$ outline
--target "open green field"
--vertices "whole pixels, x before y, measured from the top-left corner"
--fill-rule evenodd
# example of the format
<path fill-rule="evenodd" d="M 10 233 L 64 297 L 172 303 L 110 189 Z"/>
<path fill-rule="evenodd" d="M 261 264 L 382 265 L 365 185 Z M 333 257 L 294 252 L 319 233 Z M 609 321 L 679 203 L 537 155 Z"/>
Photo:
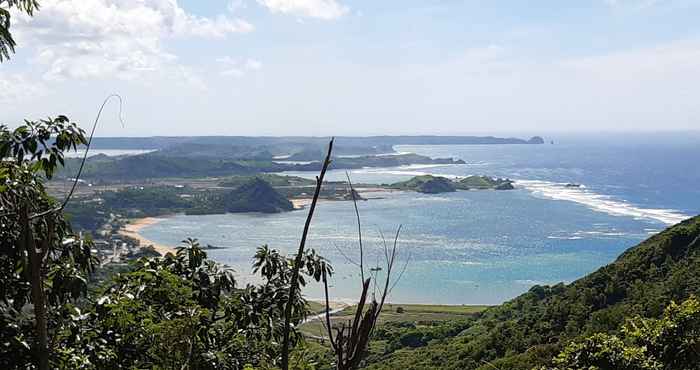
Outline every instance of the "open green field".
<path fill-rule="evenodd" d="M 463 319 L 474 315 L 486 309 L 491 306 L 477 305 L 434 305 L 412 304 L 392 304 L 384 304 L 379 321 L 379 325 L 389 322 L 410 322 L 418 326 L 422 324 Z M 313 337 L 325 337 L 324 319 L 315 319 L 300 325 L 299 330 L 304 334 Z M 331 322 L 333 326 L 337 325 L 342 322 L 346 322 L 353 319 L 356 305 L 346 307 L 341 311 L 336 313 L 331 316 Z M 309 302 L 310 309 L 314 312 L 324 312 L 324 308 L 323 304 L 316 302 Z"/>

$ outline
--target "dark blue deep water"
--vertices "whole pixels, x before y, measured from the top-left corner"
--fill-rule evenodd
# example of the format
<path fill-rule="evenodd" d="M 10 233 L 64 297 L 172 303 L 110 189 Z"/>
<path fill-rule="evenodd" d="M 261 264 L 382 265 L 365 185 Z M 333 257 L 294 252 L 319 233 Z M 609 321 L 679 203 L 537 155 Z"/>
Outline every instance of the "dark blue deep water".
<path fill-rule="evenodd" d="M 470 191 L 433 195 L 400 192 L 370 194 L 379 198 L 359 203 L 365 232 L 366 264 L 372 266 L 383 260 L 381 233 L 389 244 L 398 225 L 402 225 L 398 271 L 408 259 L 406 271 L 391 294 L 391 301 L 456 304 L 491 304 L 500 303 L 525 291 L 533 285 L 572 281 L 612 261 L 623 251 L 670 225 L 700 212 L 700 134 L 652 134 L 568 136 L 553 136 L 554 145 L 404 146 L 394 148 L 400 152 L 411 152 L 437 157 L 455 157 L 467 161 L 466 165 L 426 166 L 356 170 L 349 173 L 356 183 L 388 183 L 427 173 L 454 176 L 481 174 L 515 179 L 517 189 L 513 191 Z M 247 214 L 204 216 L 176 216 L 144 229 L 142 235 L 157 242 L 174 245 L 189 235 L 224 249 L 210 250 L 211 257 L 236 268 L 242 281 L 249 279 L 251 258 L 257 246 L 264 244 L 287 252 L 296 249 L 306 214 L 306 210 L 273 215 Z M 331 294 L 337 299 L 351 299 L 358 296 L 359 276 L 357 267 L 348 260 L 357 261 L 356 227 L 352 205 L 348 202 L 321 202 L 312 227 L 310 245 L 333 262 L 336 271 Z M 311 299 L 321 297 L 320 287 L 312 284 L 304 290 Z M 344 172 L 331 171 L 328 179 L 344 179 Z M 565 183 L 580 183 L 582 188 L 566 188 Z M 294 173 L 312 178 L 312 173 Z"/>

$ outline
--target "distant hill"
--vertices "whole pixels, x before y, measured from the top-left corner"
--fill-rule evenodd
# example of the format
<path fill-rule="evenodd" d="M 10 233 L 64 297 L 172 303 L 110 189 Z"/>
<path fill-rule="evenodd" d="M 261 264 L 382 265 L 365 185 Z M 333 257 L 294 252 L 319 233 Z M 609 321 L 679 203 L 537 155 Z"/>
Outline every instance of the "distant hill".
<path fill-rule="evenodd" d="M 413 350 L 401 349 L 368 366 L 369 369 L 517 369 L 530 370 L 535 366 L 546 365 L 567 343 L 576 338 L 598 332 L 615 332 L 627 317 L 638 315 L 646 317 L 659 317 L 670 301 L 680 302 L 692 295 L 700 295 L 700 215 L 667 229 L 625 252 L 614 262 L 570 284 L 559 284 L 552 286 L 534 286 L 526 293 L 499 306 L 488 309 L 472 324 L 458 335 L 448 339 L 430 342 L 427 346 Z"/>
<path fill-rule="evenodd" d="M 401 190 L 407 190 L 433 194 L 438 193 L 453 192 L 457 190 L 485 190 L 489 189 L 498 190 L 510 190 L 514 189 L 511 180 L 494 178 L 486 176 L 470 176 L 457 180 L 453 181 L 444 177 L 428 175 L 416 176 L 406 181 L 394 183 L 388 187 Z"/>
<path fill-rule="evenodd" d="M 188 144 L 186 147 L 194 150 L 188 154 L 184 147 L 166 149 L 161 151 L 130 156 L 111 157 L 100 155 L 88 158 L 82 177 L 91 181 L 108 181 L 123 182 L 162 178 L 216 177 L 290 171 L 319 171 L 322 166 L 321 159 L 307 163 L 280 163 L 273 161 L 268 152 L 255 150 L 248 147 L 237 147 L 243 153 L 237 153 L 216 148 L 215 154 L 204 152 L 201 146 L 192 146 Z M 334 157 L 330 169 L 353 169 L 367 167 L 391 167 L 414 164 L 461 164 L 465 161 L 448 158 L 432 158 L 414 154 L 384 156 Z M 66 166 L 60 171 L 58 178 L 71 177 L 76 173 L 81 159 L 71 158 L 66 161 Z"/>
<path fill-rule="evenodd" d="M 506 190 L 510 190 L 514 189 L 513 185 L 511 180 L 507 179 L 502 179 L 485 176 L 479 176 L 473 175 L 461 179 L 457 181 L 457 189 L 468 190 L 474 189 L 481 190 L 485 189 Z"/>
<path fill-rule="evenodd" d="M 203 136 L 181 137 L 156 136 L 152 137 L 95 137 L 92 142 L 92 147 L 96 149 L 163 149 L 179 145 L 220 146 L 232 146 L 265 148 L 276 155 L 291 154 L 314 148 L 323 149 L 330 139 L 329 137 L 268 137 L 224 136 Z M 491 136 L 438 136 L 424 135 L 422 136 L 380 136 L 358 137 L 344 136 L 336 137 L 335 154 L 339 155 L 360 154 L 376 154 L 392 152 L 392 145 L 467 145 L 504 144 L 541 144 L 545 141 L 538 135 L 527 140 L 518 138 L 502 138 Z"/>
<path fill-rule="evenodd" d="M 278 192 L 269 184 L 265 181 L 257 177 L 255 177 L 231 191 L 223 196 L 223 205 L 226 211 L 231 213 L 244 212 L 251 212 L 274 213 L 293 210 L 293 204 L 286 198 Z"/>
<path fill-rule="evenodd" d="M 395 183 L 389 186 L 392 188 L 403 190 L 410 190 L 424 193 L 433 194 L 449 192 L 455 192 L 456 188 L 453 182 L 446 178 L 442 177 L 427 175 L 416 176 L 409 180 L 402 182 Z"/>

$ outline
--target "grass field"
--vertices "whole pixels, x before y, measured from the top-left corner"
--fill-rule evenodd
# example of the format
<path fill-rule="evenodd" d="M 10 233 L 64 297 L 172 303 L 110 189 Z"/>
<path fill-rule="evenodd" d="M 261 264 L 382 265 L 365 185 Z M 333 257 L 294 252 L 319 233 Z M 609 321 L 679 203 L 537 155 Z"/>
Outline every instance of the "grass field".
<path fill-rule="evenodd" d="M 312 313 L 321 313 L 325 311 L 325 304 L 320 302 L 314 301 L 309 301 L 308 300 L 307 305 L 309 309 Z"/>
<path fill-rule="evenodd" d="M 379 325 L 388 322 L 411 322 L 417 325 L 423 323 L 445 321 L 461 319 L 479 313 L 490 306 L 452 305 L 432 305 L 410 304 L 385 304 L 383 308 L 379 321 Z M 301 325 L 299 329 L 303 334 L 314 337 L 325 337 L 324 320 L 312 320 Z M 352 320 L 356 306 L 349 306 L 341 311 L 332 315 L 331 320 L 333 326 L 345 321 Z M 313 306 L 310 301 L 311 310 L 315 312 L 323 312 L 324 309 L 322 304 L 314 302 Z"/>

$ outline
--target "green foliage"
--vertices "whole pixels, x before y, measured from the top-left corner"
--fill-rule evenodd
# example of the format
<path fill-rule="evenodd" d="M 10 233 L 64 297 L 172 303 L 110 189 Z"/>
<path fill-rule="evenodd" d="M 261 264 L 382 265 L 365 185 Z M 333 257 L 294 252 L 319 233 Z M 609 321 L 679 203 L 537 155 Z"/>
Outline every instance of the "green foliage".
<path fill-rule="evenodd" d="M 443 177 L 437 177 L 430 175 L 423 175 L 421 176 L 416 176 L 409 180 L 392 184 L 390 187 L 403 190 L 410 190 L 419 192 L 432 194 L 437 193 L 452 192 L 456 191 L 456 188 L 452 181 Z"/>
<path fill-rule="evenodd" d="M 457 181 L 453 181 L 443 177 L 428 175 L 416 176 L 406 181 L 395 183 L 390 185 L 391 188 L 416 191 L 423 193 L 436 193 L 451 192 L 458 189 L 463 190 L 469 190 L 474 189 L 483 190 L 487 189 L 504 190 L 510 190 L 514 188 L 511 180 L 505 179 L 492 178 L 487 176 L 469 176 Z"/>
<path fill-rule="evenodd" d="M 154 216 L 171 213 L 175 213 L 192 207 L 191 201 L 182 196 L 193 189 L 178 188 L 165 186 L 145 187 L 139 186 L 125 188 L 115 191 L 107 191 L 99 194 L 104 203 L 104 208 L 114 212 L 125 214 L 130 217 L 149 216 Z"/>
<path fill-rule="evenodd" d="M 456 182 L 457 189 L 467 190 L 474 189 L 485 189 L 508 190 L 513 189 L 512 182 L 507 179 L 491 178 L 493 177 L 472 175 L 467 177 L 463 178 Z"/>
<path fill-rule="evenodd" d="M 52 177 L 57 168 L 57 162 L 64 166 L 64 151 L 77 149 L 77 145 L 88 144 L 84 131 L 66 117 L 61 115 L 53 119 L 34 121 L 25 121 L 25 124 L 11 131 L 4 125 L 0 126 L 0 158 L 11 159 L 10 165 L 20 166 L 24 164 L 31 164 L 30 170 L 49 179 Z"/>
<path fill-rule="evenodd" d="M 376 369 L 411 368 L 462 369 L 523 369 L 546 365 L 574 339 L 599 333 L 616 334 L 626 317 L 660 317 L 666 304 L 671 301 L 681 301 L 700 293 L 700 215 L 671 227 L 623 253 L 616 261 L 569 285 L 535 286 L 528 292 L 499 306 L 488 309 L 465 331 L 451 339 L 427 345 L 409 352 L 399 351 L 370 366 Z"/>
<path fill-rule="evenodd" d="M 81 230 L 95 231 L 110 220 L 110 213 L 130 218 L 150 217 L 183 212 L 188 215 L 203 214 L 219 214 L 229 212 L 277 212 L 293 210 L 293 206 L 286 197 L 278 192 L 265 181 L 257 177 L 244 177 L 236 181 L 237 187 L 232 190 L 200 190 L 189 187 L 161 186 L 135 186 L 114 190 L 99 192 L 94 198 L 74 200 L 66 209 L 67 216 L 76 229 Z"/>
<path fill-rule="evenodd" d="M 231 212 L 255 212 L 274 213 L 284 211 L 289 211 L 293 209 L 292 203 L 263 180 L 258 178 L 253 178 L 230 192 L 224 195 L 222 204 L 226 211 Z"/>
<path fill-rule="evenodd" d="M 378 340 L 386 341 L 385 354 L 404 348 L 413 348 L 426 346 L 433 340 L 449 338 L 458 334 L 469 327 L 473 322 L 473 318 L 468 319 L 454 320 L 443 322 L 427 322 L 420 325 L 410 322 L 388 322 L 379 327 L 375 332 L 373 339 Z"/>
<path fill-rule="evenodd" d="M 54 119 L 31 122 L 12 130 L 0 125 L 0 282 L 0 368 L 10 368 L 29 363 L 40 336 L 34 329 L 35 323 L 40 318 L 50 332 L 55 330 L 67 306 L 81 296 L 87 293 L 87 276 L 97 261 L 90 253 L 91 240 L 82 240 L 72 233 L 70 225 L 65 220 L 58 204 L 47 195 L 43 184 L 64 160 L 64 152 L 87 142 L 84 132 L 62 115 Z M 34 309 L 26 309 L 31 304 Z"/>
<path fill-rule="evenodd" d="M 237 176 L 253 176 L 258 174 L 288 171 L 319 171 L 322 165 L 320 156 L 314 162 L 305 164 L 293 163 L 284 163 L 254 156 L 242 158 L 238 156 L 228 157 L 192 156 L 186 155 L 187 151 L 179 151 L 163 150 L 139 155 L 120 157 L 95 156 L 89 159 L 85 167 L 84 179 L 118 182 L 162 178 L 183 178 Z M 412 154 L 405 154 L 392 156 L 368 156 L 348 158 L 334 158 L 330 168 L 337 169 L 353 169 L 367 167 L 388 167 L 415 164 L 444 164 L 463 163 L 452 159 L 432 159 L 428 157 Z M 65 175 L 74 173 L 80 161 L 67 161 Z"/>
<path fill-rule="evenodd" d="M 638 317 L 627 322 L 622 328 L 619 335 L 595 334 L 582 340 L 571 343 L 554 360 L 555 366 L 552 370 L 586 370 L 590 369 L 611 370 L 690 370 L 700 368 L 700 303 L 696 298 L 692 297 L 679 305 L 673 302 L 667 307 L 661 319 L 644 319 Z"/>
<path fill-rule="evenodd" d="M 11 25 L 11 16 L 10 9 L 14 8 L 21 12 L 25 13 L 31 16 L 35 10 L 39 8 L 38 0 L 2 0 L 0 3 L 0 63 L 5 59 L 9 59 L 10 53 L 14 53 L 16 44 L 10 31 Z"/>
<path fill-rule="evenodd" d="M 262 173 L 251 176 L 233 176 L 223 180 L 219 184 L 219 186 L 224 187 L 236 188 L 250 181 L 254 178 L 258 178 L 261 179 L 274 187 L 305 186 L 315 186 L 315 181 L 311 179 L 308 179 L 296 176 L 285 176 L 274 174 L 266 174 Z"/>
<path fill-rule="evenodd" d="M 65 216 L 74 230 L 80 230 L 93 232 L 101 227 L 109 221 L 109 210 L 100 202 L 89 200 L 81 200 L 75 199 L 66 205 Z"/>
<path fill-rule="evenodd" d="M 186 364 L 189 369 L 241 369 L 247 365 L 256 368 L 272 368 L 276 364 L 282 332 L 283 313 L 290 282 L 292 260 L 265 246 L 258 249 L 253 267 L 263 283 L 259 285 L 250 284 L 240 288 L 236 287 L 233 271 L 210 260 L 195 239 L 187 239 L 176 253 L 156 258 L 143 258 L 135 262 L 132 270 L 116 275 L 103 291 L 98 294 L 80 309 L 73 307 L 68 311 L 70 319 L 58 330 L 57 345 L 52 362 L 59 368 L 79 368 L 92 369 L 115 368 L 180 368 Z M 310 250 L 304 257 L 299 283 L 304 286 L 307 278 L 319 280 L 322 269 L 331 272 L 330 264 Z M 306 302 L 299 294 L 293 301 L 293 324 L 299 324 L 308 313 Z M 312 362 L 298 368 L 313 369 Z M 295 355 L 305 359 L 304 350 Z M 294 333 L 294 342 L 299 344 L 299 337 Z"/>

